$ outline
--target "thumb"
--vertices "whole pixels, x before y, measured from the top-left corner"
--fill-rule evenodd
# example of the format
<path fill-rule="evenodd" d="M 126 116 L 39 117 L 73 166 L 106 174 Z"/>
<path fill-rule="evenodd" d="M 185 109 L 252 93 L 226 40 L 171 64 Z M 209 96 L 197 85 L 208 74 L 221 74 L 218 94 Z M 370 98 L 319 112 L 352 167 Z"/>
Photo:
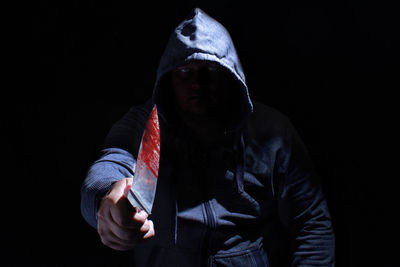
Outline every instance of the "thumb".
<path fill-rule="evenodd" d="M 126 178 L 124 179 L 126 183 L 125 186 L 123 196 L 126 198 L 127 197 L 132 186 L 133 180 L 133 178 L 131 177 Z"/>
<path fill-rule="evenodd" d="M 107 197 L 107 198 L 111 199 L 114 203 L 115 204 L 122 198 L 126 197 L 128 193 L 132 183 L 132 178 L 124 178 L 114 183 L 114 184 L 110 192 Z M 126 191 L 126 196 L 125 194 Z"/>

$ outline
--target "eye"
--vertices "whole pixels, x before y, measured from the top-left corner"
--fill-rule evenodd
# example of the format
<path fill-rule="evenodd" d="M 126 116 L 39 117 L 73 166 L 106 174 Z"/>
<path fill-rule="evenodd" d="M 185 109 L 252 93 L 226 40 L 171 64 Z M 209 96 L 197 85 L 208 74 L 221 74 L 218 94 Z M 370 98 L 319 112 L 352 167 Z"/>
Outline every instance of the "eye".
<path fill-rule="evenodd" d="M 186 67 L 181 67 L 183 68 L 179 68 L 179 72 L 183 73 L 181 74 L 186 74 L 190 72 L 190 69 Z"/>
<path fill-rule="evenodd" d="M 207 66 L 207 70 L 211 72 L 214 72 L 218 70 L 218 66 L 216 64 L 212 64 Z"/>
<path fill-rule="evenodd" d="M 185 80 L 189 79 L 192 73 L 192 70 L 188 67 L 179 67 L 181 68 L 177 68 L 174 72 L 174 76 L 179 79 L 184 80 Z"/>

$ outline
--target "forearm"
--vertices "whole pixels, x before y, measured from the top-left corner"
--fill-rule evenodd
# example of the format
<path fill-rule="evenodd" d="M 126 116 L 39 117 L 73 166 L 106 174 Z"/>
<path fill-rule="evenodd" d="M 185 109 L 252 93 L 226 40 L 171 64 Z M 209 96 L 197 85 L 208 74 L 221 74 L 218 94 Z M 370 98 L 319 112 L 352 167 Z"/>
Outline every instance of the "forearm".
<path fill-rule="evenodd" d="M 317 197 L 314 203 L 307 208 L 303 213 L 292 219 L 292 238 L 291 243 L 293 259 L 292 260 L 292 266 L 334 266 L 335 258 L 335 238 L 328 209 L 325 201 L 322 195 Z"/>
<path fill-rule="evenodd" d="M 322 189 L 320 180 L 314 169 L 305 147 L 300 138 L 293 128 L 289 129 L 287 136 L 288 142 L 279 156 L 280 169 L 279 176 L 280 183 L 279 206 L 281 220 L 287 225 L 291 235 L 292 266 L 334 266 L 335 256 L 335 239 L 331 221 L 331 217 L 328 208 Z"/>

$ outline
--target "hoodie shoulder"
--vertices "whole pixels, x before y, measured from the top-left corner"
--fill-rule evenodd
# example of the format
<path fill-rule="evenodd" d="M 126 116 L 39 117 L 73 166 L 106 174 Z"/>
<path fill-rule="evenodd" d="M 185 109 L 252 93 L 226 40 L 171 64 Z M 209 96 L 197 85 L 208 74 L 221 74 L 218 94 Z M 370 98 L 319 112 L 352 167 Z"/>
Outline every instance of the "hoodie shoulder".
<path fill-rule="evenodd" d="M 145 126 L 146 122 L 151 111 L 153 106 L 152 102 L 150 100 L 145 103 L 141 105 L 136 106 L 132 106 L 126 114 L 113 125 L 108 134 L 103 144 L 103 148 L 108 148 L 115 147 L 120 148 L 126 150 L 132 154 L 136 156 L 138 151 L 141 139 Z"/>
<path fill-rule="evenodd" d="M 276 109 L 270 106 L 257 102 L 253 102 L 254 107 L 253 111 L 250 115 L 247 122 L 247 132 L 254 138 L 258 140 L 267 139 L 275 137 L 285 137 L 287 130 L 291 124 L 287 116 L 282 113 Z"/>

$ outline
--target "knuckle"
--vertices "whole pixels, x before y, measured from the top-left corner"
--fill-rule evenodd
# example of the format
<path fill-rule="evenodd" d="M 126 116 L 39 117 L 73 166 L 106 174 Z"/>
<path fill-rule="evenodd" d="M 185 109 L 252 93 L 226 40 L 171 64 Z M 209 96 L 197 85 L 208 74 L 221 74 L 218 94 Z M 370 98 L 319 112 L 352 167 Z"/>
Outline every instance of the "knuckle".
<path fill-rule="evenodd" d="M 145 235 L 144 234 L 143 239 L 148 239 L 154 237 L 155 235 L 154 225 L 152 221 L 149 221 L 149 229 Z"/>
<path fill-rule="evenodd" d="M 155 236 L 155 234 L 154 230 L 150 230 L 150 231 L 146 233 L 143 237 L 144 240 L 149 239 Z"/>
<path fill-rule="evenodd" d="M 133 177 L 127 177 L 126 180 L 126 184 L 128 185 L 132 185 L 133 181 Z"/>
<path fill-rule="evenodd" d="M 148 214 L 144 211 L 139 211 L 141 212 L 137 212 L 135 213 L 133 219 L 134 217 L 134 220 L 143 224 L 147 220 Z"/>
<path fill-rule="evenodd" d="M 140 226 L 140 231 L 143 232 L 148 232 L 151 228 L 151 221 L 147 220 L 142 224 L 141 228 Z"/>
<path fill-rule="evenodd" d="M 117 199 L 116 201 L 114 195 L 110 193 L 111 194 L 109 194 L 105 196 L 104 197 L 102 201 L 104 205 L 115 205 L 117 203 Z"/>

